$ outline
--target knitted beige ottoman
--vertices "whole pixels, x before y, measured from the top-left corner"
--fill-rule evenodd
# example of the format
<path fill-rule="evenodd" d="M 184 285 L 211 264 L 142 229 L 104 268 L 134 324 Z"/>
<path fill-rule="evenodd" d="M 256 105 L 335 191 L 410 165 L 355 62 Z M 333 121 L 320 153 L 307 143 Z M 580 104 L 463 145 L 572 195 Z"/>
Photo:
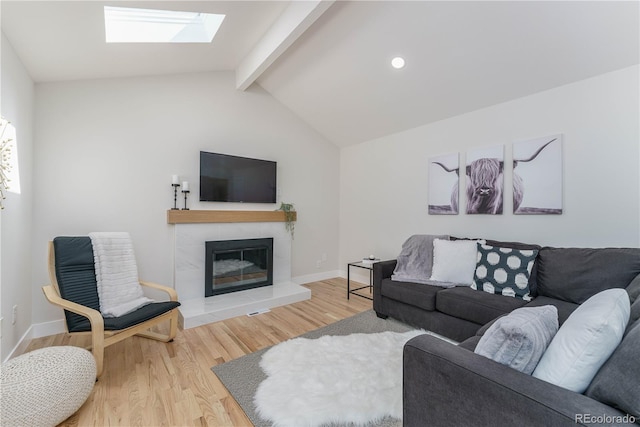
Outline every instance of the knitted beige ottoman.
<path fill-rule="evenodd" d="M 22 355 L 8 361 L 0 367 L 0 426 L 54 426 L 60 423 L 76 412 L 88 398 L 94 386 L 96 378 L 96 366 L 94 358 L 90 352 L 81 348 L 69 346 L 57 346 L 36 350 Z"/>

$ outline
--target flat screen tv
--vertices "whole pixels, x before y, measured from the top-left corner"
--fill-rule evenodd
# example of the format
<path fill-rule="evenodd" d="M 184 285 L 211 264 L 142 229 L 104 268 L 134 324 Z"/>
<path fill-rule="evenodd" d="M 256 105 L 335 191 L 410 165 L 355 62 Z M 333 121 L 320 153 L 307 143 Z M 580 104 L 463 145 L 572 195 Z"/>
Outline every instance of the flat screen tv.
<path fill-rule="evenodd" d="M 200 201 L 223 202 L 268 203 L 276 203 L 276 162 L 200 151 Z"/>

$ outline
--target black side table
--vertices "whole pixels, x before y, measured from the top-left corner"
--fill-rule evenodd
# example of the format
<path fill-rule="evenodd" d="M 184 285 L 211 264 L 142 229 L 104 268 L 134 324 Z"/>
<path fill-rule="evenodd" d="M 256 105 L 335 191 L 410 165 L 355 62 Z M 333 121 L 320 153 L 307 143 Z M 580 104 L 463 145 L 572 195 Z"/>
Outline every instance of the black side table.
<path fill-rule="evenodd" d="M 370 293 L 372 293 L 373 269 L 373 264 L 381 259 L 376 259 L 371 262 L 366 262 L 360 261 L 348 263 L 347 272 L 347 298 L 348 300 L 351 294 L 367 299 L 372 300 L 374 298 L 367 296 L 363 295 L 356 292 L 356 291 L 364 289 L 369 288 Z M 351 289 L 350 282 L 350 267 L 356 267 L 365 269 L 369 271 L 369 285 Z"/>

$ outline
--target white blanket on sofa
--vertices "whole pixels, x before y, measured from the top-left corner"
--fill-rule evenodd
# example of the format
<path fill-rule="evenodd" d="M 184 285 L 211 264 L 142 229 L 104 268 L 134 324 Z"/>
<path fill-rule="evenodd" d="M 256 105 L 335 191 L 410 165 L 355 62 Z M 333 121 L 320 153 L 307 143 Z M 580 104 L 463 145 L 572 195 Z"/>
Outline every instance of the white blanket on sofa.
<path fill-rule="evenodd" d="M 93 248 L 98 295 L 100 304 L 100 310 L 104 317 L 118 317 L 133 311 L 154 301 L 145 297 L 141 286 L 139 282 L 138 273 L 132 242 L 128 233 L 124 232 L 94 232 L 89 234 Z"/>

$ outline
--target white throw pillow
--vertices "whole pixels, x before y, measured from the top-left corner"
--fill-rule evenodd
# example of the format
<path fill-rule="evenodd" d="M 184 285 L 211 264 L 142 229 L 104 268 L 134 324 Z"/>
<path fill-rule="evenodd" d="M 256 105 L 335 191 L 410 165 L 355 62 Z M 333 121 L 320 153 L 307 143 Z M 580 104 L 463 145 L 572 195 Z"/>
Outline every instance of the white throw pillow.
<path fill-rule="evenodd" d="M 628 293 L 623 289 L 608 289 L 593 296 L 586 301 L 573 312 L 561 327 L 551 342 L 532 375 L 540 379 L 579 393 L 584 392 L 600 368 L 615 350 L 621 340 L 630 316 L 630 305 Z"/>
<path fill-rule="evenodd" d="M 467 285 L 473 284 L 474 275 L 477 261 L 477 242 L 485 243 L 484 239 L 480 241 L 474 240 L 457 240 L 453 241 L 438 239 L 433 240 L 434 247 L 433 254 L 433 264 L 431 280 Z"/>

